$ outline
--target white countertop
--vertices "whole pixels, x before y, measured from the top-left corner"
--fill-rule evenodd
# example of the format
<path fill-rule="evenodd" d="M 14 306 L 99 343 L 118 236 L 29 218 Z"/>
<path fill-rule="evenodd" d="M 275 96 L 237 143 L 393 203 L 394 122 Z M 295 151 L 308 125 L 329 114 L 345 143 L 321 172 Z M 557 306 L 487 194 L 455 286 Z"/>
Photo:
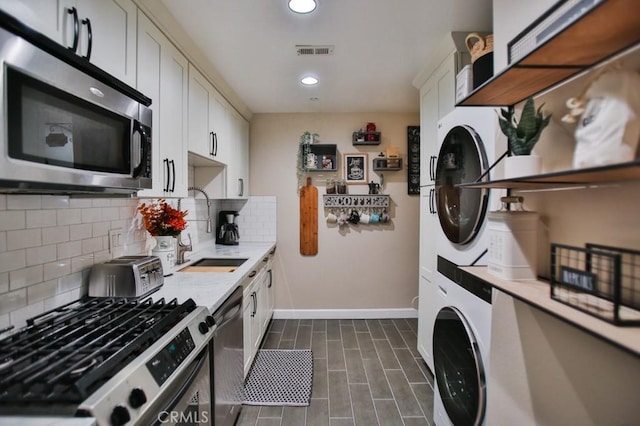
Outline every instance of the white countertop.
<path fill-rule="evenodd" d="M 167 302 L 175 298 L 180 304 L 191 297 L 197 305 L 207 307 L 211 313 L 215 312 L 235 289 L 252 271 L 276 245 L 275 242 L 248 242 L 233 246 L 215 245 L 198 247 L 192 252 L 187 252 L 186 257 L 189 261 L 174 268 L 172 275 L 165 277 L 164 284 L 160 290 L 150 295 L 155 301 L 163 296 Z M 179 272 L 179 270 L 202 258 L 245 258 L 249 259 L 233 272 Z"/>

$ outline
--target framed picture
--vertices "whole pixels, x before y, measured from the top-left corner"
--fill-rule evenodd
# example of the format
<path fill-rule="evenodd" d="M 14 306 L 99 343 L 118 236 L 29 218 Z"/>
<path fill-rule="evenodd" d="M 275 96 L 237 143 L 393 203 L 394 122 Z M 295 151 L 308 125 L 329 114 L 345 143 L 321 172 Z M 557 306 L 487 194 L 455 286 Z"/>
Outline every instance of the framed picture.
<path fill-rule="evenodd" d="M 366 153 L 345 153 L 343 156 L 343 175 L 347 184 L 368 184 L 368 157 Z"/>

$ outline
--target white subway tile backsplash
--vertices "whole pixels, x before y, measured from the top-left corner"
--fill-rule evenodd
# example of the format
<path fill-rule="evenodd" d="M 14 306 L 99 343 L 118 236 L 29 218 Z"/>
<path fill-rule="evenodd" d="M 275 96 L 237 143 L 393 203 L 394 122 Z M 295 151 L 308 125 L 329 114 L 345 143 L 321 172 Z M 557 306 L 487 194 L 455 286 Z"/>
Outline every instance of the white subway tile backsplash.
<path fill-rule="evenodd" d="M 73 273 L 81 271 L 84 269 L 90 268 L 93 264 L 93 254 L 88 254 L 84 255 L 78 256 L 71 259 L 71 272 Z"/>
<path fill-rule="evenodd" d="M 3 329 L 8 327 L 11 325 L 10 320 L 9 314 L 1 314 L 0 317 L 0 329 Z"/>
<path fill-rule="evenodd" d="M 89 223 L 98 222 L 103 220 L 102 212 L 102 208 L 97 207 L 93 208 L 89 208 L 81 209 L 82 215 L 82 223 Z M 106 218 L 107 220 L 111 220 L 116 218 Z"/>
<path fill-rule="evenodd" d="M 57 288 L 57 279 L 47 281 L 43 282 L 30 286 L 27 290 L 27 300 L 28 304 L 32 304 L 50 298 L 54 296 L 58 293 Z"/>
<path fill-rule="evenodd" d="M 25 211 L 21 210 L 17 211 L 6 210 L 4 211 L 0 211 L 0 231 L 24 229 L 26 224 L 25 221 Z"/>
<path fill-rule="evenodd" d="M 42 198 L 42 209 L 56 209 L 69 208 L 70 200 L 68 196 L 55 196 L 44 195 Z"/>
<path fill-rule="evenodd" d="M 51 227 L 42 229 L 42 244 L 46 245 L 59 243 L 66 242 L 70 240 L 70 226 L 60 226 L 58 227 Z"/>
<path fill-rule="evenodd" d="M 57 225 L 69 225 L 78 224 L 82 223 L 82 210 L 80 209 L 68 208 L 70 209 L 65 209 L 57 210 L 56 215 L 57 213 Z"/>
<path fill-rule="evenodd" d="M 10 290 L 17 290 L 28 286 L 34 284 L 39 283 L 43 281 L 43 265 L 38 265 L 30 267 L 21 269 L 9 272 L 9 278 Z"/>
<path fill-rule="evenodd" d="M 111 226 L 110 222 L 98 222 L 92 224 L 92 236 L 95 237 L 107 236 L 108 232 L 111 228 Z"/>
<path fill-rule="evenodd" d="M 71 273 L 71 259 L 61 259 L 54 262 L 43 264 L 43 280 L 47 281 L 53 279 L 58 278 Z"/>
<path fill-rule="evenodd" d="M 9 291 L 9 273 L 7 272 L 2 272 L 4 273 L 0 273 L 0 295 Z"/>
<path fill-rule="evenodd" d="M 104 249 L 104 240 L 102 236 L 93 238 L 82 240 L 82 254 L 90 254 Z"/>
<path fill-rule="evenodd" d="M 70 240 L 75 241 L 93 237 L 93 224 L 77 224 L 70 226 Z"/>
<path fill-rule="evenodd" d="M 8 251 L 0 254 L 0 272 L 7 272 L 23 268 L 26 266 L 26 254 L 25 250 L 17 250 L 15 251 Z"/>
<path fill-rule="evenodd" d="M 66 259 L 82 255 L 82 241 L 71 241 L 69 242 L 60 243 L 56 245 L 57 253 L 57 259 L 59 260 Z"/>
<path fill-rule="evenodd" d="M 87 294 L 90 267 L 94 264 L 103 262 L 117 256 L 147 254 L 153 245 L 153 241 L 142 227 L 140 217 L 137 213 L 138 200 L 125 198 L 72 198 L 65 196 L 0 195 L 0 295 L 0 324 L 21 326 L 28 317 L 73 301 Z M 239 222 L 242 241 L 273 241 L 276 237 L 276 197 L 262 196 L 243 200 L 213 200 L 211 211 L 214 226 L 217 221 L 217 212 L 221 210 L 236 210 L 240 212 Z M 188 229 L 194 243 L 215 240 L 215 233 L 206 233 L 207 206 L 205 200 L 190 198 L 183 199 L 182 208 L 190 211 Z M 108 230 L 121 227 L 123 234 L 122 246 L 112 253 L 108 251 Z M 171 201 L 172 206 L 177 206 L 177 201 Z"/>
<path fill-rule="evenodd" d="M 69 206 L 70 208 L 79 209 L 92 207 L 92 199 L 78 198 L 71 198 L 70 201 Z"/>
<path fill-rule="evenodd" d="M 83 283 L 83 275 L 81 271 L 69 275 L 62 277 L 57 280 L 57 287 L 58 293 L 63 293 L 71 290 L 76 289 L 81 287 Z"/>
<path fill-rule="evenodd" d="M 16 309 L 24 307 L 27 303 L 26 294 L 26 289 L 23 288 L 16 291 L 11 291 L 2 295 L 0 298 L 0 313 L 8 313 Z"/>
<path fill-rule="evenodd" d="M 57 223 L 57 210 L 26 210 L 26 228 L 37 228 L 55 226 Z"/>
<path fill-rule="evenodd" d="M 7 209 L 12 210 L 19 210 L 38 209 L 42 209 L 42 195 L 7 195 Z"/>
<path fill-rule="evenodd" d="M 17 250 L 32 247 L 42 246 L 42 232 L 40 228 L 36 229 L 13 231 L 7 231 L 7 250 Z"/>
<path fill-rule="evenodd" d="M 53 261 L 57 259 L 56 249 L 56 245 L 52 245 L 30 248 L 26 249 L 26 262 L 28 266 L 47 263 Z"/>

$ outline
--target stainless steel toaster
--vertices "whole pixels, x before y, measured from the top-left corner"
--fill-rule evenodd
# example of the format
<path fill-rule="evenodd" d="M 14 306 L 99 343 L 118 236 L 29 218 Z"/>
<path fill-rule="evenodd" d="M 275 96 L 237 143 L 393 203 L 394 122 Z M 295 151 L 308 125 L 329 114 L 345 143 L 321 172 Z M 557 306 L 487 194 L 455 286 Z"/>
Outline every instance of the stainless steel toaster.
<path fill-rule="evenodd" d="M 89 283 L 89 297 L 111 297 L 142 298 L 159 289 L 164 283 L 163 271 L 160 259 L 155 256 L 123 256 L 103 263 L 94 265 L 91 269 Z"/>

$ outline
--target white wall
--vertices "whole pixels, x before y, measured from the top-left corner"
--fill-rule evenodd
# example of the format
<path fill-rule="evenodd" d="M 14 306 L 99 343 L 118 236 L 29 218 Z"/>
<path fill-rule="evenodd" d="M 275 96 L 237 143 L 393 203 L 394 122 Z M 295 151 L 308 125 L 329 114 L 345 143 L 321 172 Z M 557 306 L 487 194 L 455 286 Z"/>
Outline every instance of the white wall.
<path fill-rule="evenodd" d="M 370 160 L 391 145 L 398 147 L 406 164 L 407 126 L 419 124 L 419 114 L 351 114 L 255 114 L 251 122 L 251 194 L 257 196 L 271 194 L 277 196 L 277 241 L 280 261 L 275 270 L 278 287 L 276 299 L 276 309 L 291 309 L 410 308 L 417 293 L 418 275 L 418 227 L 419 201 L 418 196 L 407 196 L 406 167 L 401 171 L 384 173 L 384 193 L 390 194 L 392 202 L 391 214 L 392 222 L 387 225 L 359 225 L 341 229 L 336 224 L 326 224 L 321 198 L 327 178 L 339 178 L 341 173 L 310 174 L 319 193 L 319 207 L 318 254 L 314 256 L 301 256 L 299 250 L 299 195 L 297 189 L 296 162 L 300 135 L 305 131 L 320 134 L 320 143 L 336 143 L 340 153 L 367 152 Z M 383 140 L 382 145 L 370 147 L 351 146 L 352 132 L 364 127 L 367 122 L 375 122 Z M 367 193 L 367 185 L 349 185 L 349 193 Z M 370 170 L 369 179 L 378 182 L 378 175 Z"/>

